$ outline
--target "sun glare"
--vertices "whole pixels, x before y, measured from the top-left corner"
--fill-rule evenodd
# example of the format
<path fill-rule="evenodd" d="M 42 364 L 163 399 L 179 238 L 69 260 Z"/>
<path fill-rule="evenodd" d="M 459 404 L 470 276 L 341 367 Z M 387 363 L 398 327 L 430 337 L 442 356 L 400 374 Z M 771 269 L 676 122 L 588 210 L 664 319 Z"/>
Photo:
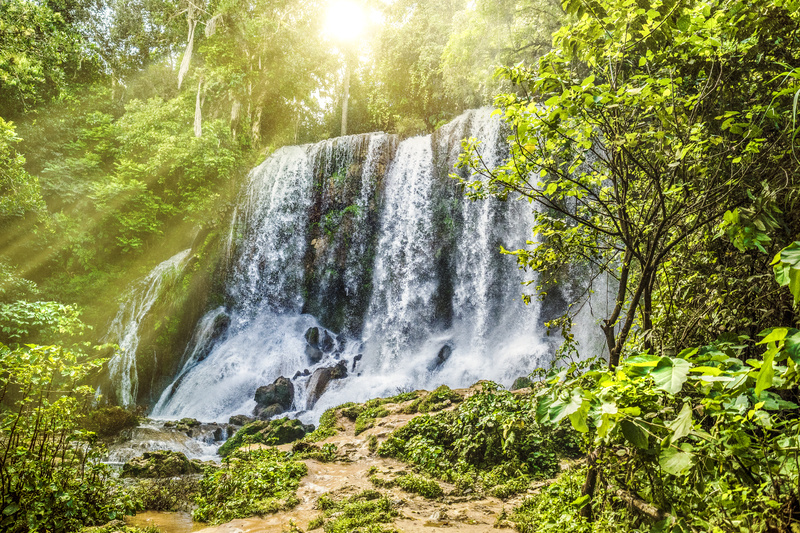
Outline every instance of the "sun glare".
<path fill-rule="evenodd" d="M 336 40 L 345 41 L 356 41 L 363 33 L 367 22 L 367 18 L 364 10 L 358 3 L 348 0 L 335 0 L 329 4 L 325 27 L 325 32 Z"/>

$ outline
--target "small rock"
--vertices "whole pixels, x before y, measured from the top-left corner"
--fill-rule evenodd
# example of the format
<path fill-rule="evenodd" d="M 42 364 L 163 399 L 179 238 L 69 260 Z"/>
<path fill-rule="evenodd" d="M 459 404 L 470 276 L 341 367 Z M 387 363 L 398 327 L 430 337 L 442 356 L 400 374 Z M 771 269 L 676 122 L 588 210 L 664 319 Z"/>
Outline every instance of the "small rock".
<path fill-rule="evenodd" d="M 356 370 L 355 369 L 357 364 L 362 359 L 363 355 L 364 354 L 359 353 L 353 357 L 353 363 L 352 365 L 351 372 Z"/>

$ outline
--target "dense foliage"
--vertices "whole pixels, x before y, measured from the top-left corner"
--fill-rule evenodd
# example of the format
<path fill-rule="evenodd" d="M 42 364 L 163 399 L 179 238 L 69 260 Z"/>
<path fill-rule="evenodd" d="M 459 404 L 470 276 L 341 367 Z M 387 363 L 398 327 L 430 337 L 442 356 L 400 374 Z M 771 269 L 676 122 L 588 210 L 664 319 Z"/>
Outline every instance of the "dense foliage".
<path fill-rule="evenodd" d="M 294 495 L 300 480 L 307 472 L 306 466 L 274 448 L 266 448 L 257 450 L 237 453 L 227 460 L 227 468 L 208 469 L 199 483 L 199 489 L 195 499 L 197 507 L 193 513 L 193 518 L 198 521 L 220 523 L 237 518 L 273 513 L 282 509 L 292 508 L 300 502 Z"/>
<path fill-rule="evenodd" d="M 525 490 L 533 479 L 551 476 L 558 471 L 558 451 L 572 451 L 569 437 L 560 438 L 551 432 L 543 431 L 535 419 L 535 405 L 531 398 L 500 390 L 495 384 L 487 382 L 482 385 L 482 389 L 468 398 L 454 410 L 418 416 L 391 434 L 378 448 L 379 455 L 394 457 L 416 465 L 424 472 L 456 484 L 462 490 L 475 487 L 476 483 L 485 490 L 502 497 Z"/>
<path fill-rule="evenodd" d="M 4 531 L 18 532 L 37 531 L 72 531 L 82 526 L 103 524 L 133 510 L 131 504 L 112 478 L 110 468 L 95 461 L 101 450 L 95 446 L 95 434 L 80 428 L 79 421 L 95 391 L 82 383 L 84 379 L 103 363 L 100 359 L 87 359 L 80 354 L 55 346 L 28 345 L 13 348 L 0 344 L 0 462 L 0 524 Z"/>

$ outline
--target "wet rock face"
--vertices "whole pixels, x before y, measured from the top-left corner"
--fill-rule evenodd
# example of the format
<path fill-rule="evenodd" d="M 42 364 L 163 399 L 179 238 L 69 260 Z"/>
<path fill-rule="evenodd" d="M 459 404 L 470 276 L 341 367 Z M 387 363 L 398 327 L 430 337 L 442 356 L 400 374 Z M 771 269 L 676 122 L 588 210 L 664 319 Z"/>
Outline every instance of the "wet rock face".
<path fill-rule="evenodd" d="M 339 353 L 345 342 L 343 335 L 339 341 L 328 331 L 323 328 L 315 327 L 311 327 L 306 332 L 304 336 L 306 341 L 305 353 L 311 364 L 315 364 L 321 361 L 324 355 L 330 353 Z"/>
<path fill-rule="evenodd" d="M 347 361 L 342 360 L 334 366 L 321 368 L 314 371 L 307 385 L 307 409 L 311 409 L 327 388 L 330 382 L 335 379 L 341 379 L 347 376 Z"/>
<path fill-rule="evenodd" d="M 198 460 L 189 460 L 183 453 L 163 450 L 162 451 L 146 452 L 141 456 L 133 459 L 123 465 L 122 477 L 145 478 L 154 478 L 173 477 L 182 475 L 202 473 L 203 463 Z"/>
<path fill-rule="evenodd" d="M 428 370 L 433 370 L 441 366 L 449 359 L 452 354 L 453 350 L 452 346 L 449 344 L 445 344 L 439 351 L 436 356 L 431 362 L 428 366 Z"/>
<path fill-rule="evenodd" d="M 260 419 L 265 420 L 290 409 L 294 400 L 294 386 L 288 378 L 282 376 L 277 379 L 272 384 L 260 387 L 256 391 L 254 398 L 257 404 L 254 410 L 254 415 Z"/>

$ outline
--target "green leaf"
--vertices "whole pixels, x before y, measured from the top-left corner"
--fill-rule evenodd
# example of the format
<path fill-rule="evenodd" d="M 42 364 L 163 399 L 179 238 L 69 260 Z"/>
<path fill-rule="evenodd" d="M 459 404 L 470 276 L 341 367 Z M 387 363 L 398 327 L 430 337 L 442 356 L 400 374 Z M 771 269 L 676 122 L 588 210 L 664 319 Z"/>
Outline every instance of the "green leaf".
<path fill-rule="evenodd" d="M 657 388 L 675 394 L 679 392 L 686 381 L 688 373 L 692 365 L 688 361 L 681 359 L 674 359 L 666 357 L 662 357 L 652 374 Z"/>
<path fill-rule="evenodd" d="M 681 31 L 683 32 L 687 32 L 689 28 L 691 20 L 689 16 L 688 15 L 684 15 L 679 18 L 676 24 L 677 28 Z"/>
<path fill-rule="evenodd" d="M 772 328 L 769 332 L 765 338 L 756 344 L 765 344 L 771 342 L 776 342 L 783 341 L 787 337 L 789 330 L 786 328 Z"/>
<path fill-rule="evenodd" d="M 564 402 L 560 399 L 553 403 L 550 409 L 550 418 L 551 422 L 556 423 L 560 422 L 564 418 L 578 411 L 582 407 L 583 401 L 582 391 L 579 389 L 575 389 L 570 392 L 569 398 Z"/>
<path fill-rule="evenodd" d="M 649 449 L 648 435 L 639 425 L 634 422 L 627 420 L 620 421 L 620 426 L 623 436 L 636 447 L 640 449 Z"/>
<path fill-rule="evenodd" d="M 762 366 L 756 378 L 755 396 L 760 396 L 761 392 L 773 385 L 772 384 L 774 373 L 773 363 L 774 357 L 777 352 L 777 346 L 768 350 L 765 354 Z"/>
<path fill-rule="evenodd" d="M 12 503 L 8 505 L 3 509 L 3 515 L 7 516 L 15 513 L 21 508 L 16 503 Z"/>
<path fill-rule="evenodd" d="M 677 476 L 683 475 L 691 467 L 692 459 L 692 454 L 685 452 L 674 447 L 670 446 L 662 451 L 659 457 L 659 463 L 662 469 L 668 473 Z"/>
<path fill-rule="evenodd" d="M 575 430 L 582 433 L 585 433 L 589 431 L 587 423 L 589 408 L 589 401 L 584 401 L 579 409 L 569 415 L 570 422 Z"/>
<path fill-rule="evenodd" d="M 692 410 L 689 403 L 684 403 L 682 408 L 676 419 L 666 425 L 672 432 L 671 442 L 676 442 L 681 438 L 687 435 L 691 431 L 693 426 L 692 421 Z"/>

